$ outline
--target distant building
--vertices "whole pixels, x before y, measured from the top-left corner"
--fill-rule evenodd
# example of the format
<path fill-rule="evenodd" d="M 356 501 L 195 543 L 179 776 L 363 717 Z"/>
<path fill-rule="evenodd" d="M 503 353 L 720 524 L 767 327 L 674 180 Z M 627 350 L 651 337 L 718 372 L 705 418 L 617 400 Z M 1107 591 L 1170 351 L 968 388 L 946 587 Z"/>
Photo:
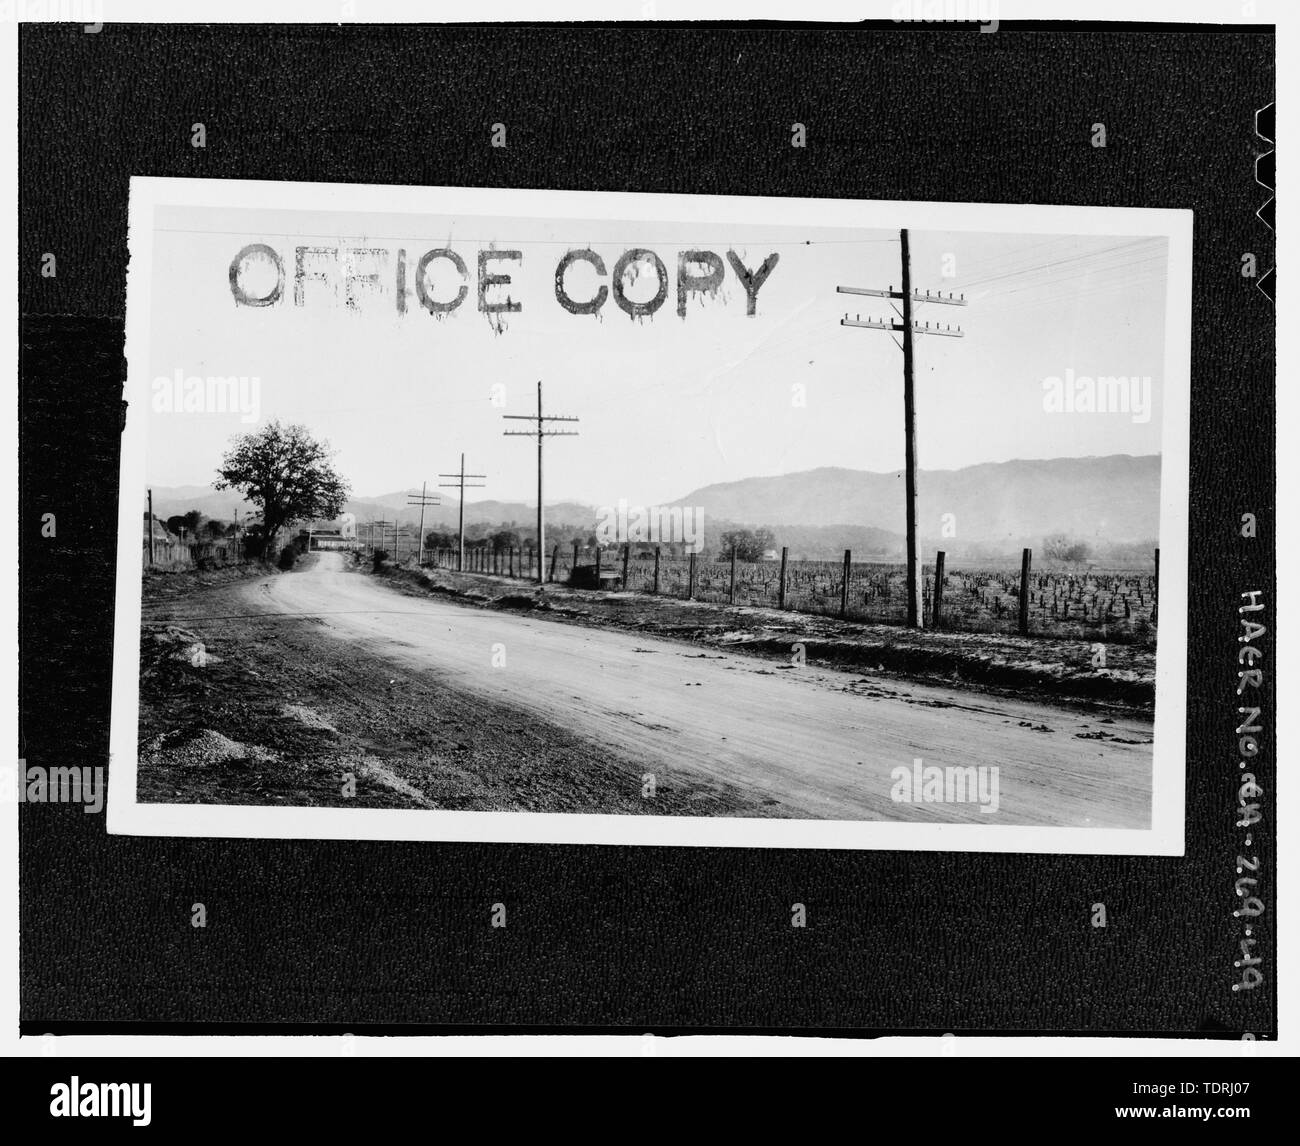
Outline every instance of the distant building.
<path fill-rule="evenodd" d="M 150 529 L 150 516 L 146 511 L 143 515 L 143 537 L 146 543 L 152 538 L 156 544 L 161 543 L 178 543 L 182 540 L 180 536 L 168 530 L 164 520 L 154 515 L 153 521 L 152 535 Z"/>
<path fill-rule="evenodd" d="M 339 530 L 312 530 L 309 535 L 310 539 L 309 548 L 313 550 L 349 550 L 357 547 L 355 538 L 344 537 Z"/>
<path fill-rule="evenodd" d="M 299 530 L 299 537 L 310 537 L 310 548 L 314 550 L 349 550 L 357 546 L 356 517 L 350 513 L 345 513 L 335 519 L 314 521 L 304 528 Z"/>

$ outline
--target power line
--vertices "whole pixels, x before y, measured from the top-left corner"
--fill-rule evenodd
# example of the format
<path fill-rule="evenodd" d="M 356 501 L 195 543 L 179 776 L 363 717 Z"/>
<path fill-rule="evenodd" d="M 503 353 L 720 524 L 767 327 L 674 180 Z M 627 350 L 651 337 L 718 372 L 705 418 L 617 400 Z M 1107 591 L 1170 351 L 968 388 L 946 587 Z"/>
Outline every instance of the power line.
<path fill-rule="evenodd" d="M 1060 290 L 1053 294 L 1022 300 L 1003 299 L 998 296 L 992 296 L 986 301 L 991 308 L 996 308 L 1004 316 L 1013 315 L 1021 311 L 1046 305 L 1079 303 L 1103 296 L 1114 298 L 1121 287 L 1129 292 L 1148 286 L 1163 284 L 1167 281 L 1163 275 L 1134 276 L 1118 281 L 1084 285 Z"/>
<path fill-rule="evenodd" d="M 1036 265 L 1032 262 L 1026 265 L 968 281 L 962 284 L 966 290 L 989 283 L 1022 276 L 1054 271 L 1059 267 L 1073 264 L 1087 259 L 1107 257 L 1111 255 L 1136 253 L 1134 249 L 1152 241 L 1148 239 L 1139 239 L 1132 242 L 1121 244 L 1101 250 L 1086 252 L 1053 260 L 1047 264 Z"/>
<path fill-rule="evenodd" d="M 1059 236 L 1055 241 L 1036 244 L 986 260 L 981 260 L 976 279 L 962 285 L 966 287 L 977 285 L 1000 275 L 1027 272 L 1050 265 L 1061 259 L 1070 258 L 1079 253 L 1073 243 L 1077 236 Z M 1094 250 L 1083 254 L 1101 253 Z"/>
<path fill-rule="evenodd" d="M 1152 262 L 1165 260 L 1165 255 L 1152 255 L 1124 262 L 1110 264 L 1103 266 L 1077 269 L 1072 273 L 1051 281 L 1032 283 L 1010 289 L 989 291 L 989 295 L 995 299 L 1021 293 L 1026 290 L 1052 290 L 1066 283 L 1085 279 L 1094 275 L 1101 275 L 1130 268 Z"/>
<path fill-rule="evenodd" d="M 1006 266 L 994 266 L 986 273 L 962 285 L 968 288 L 1005 278 L 1037 272 L 1090 259 L 1128 252 L 1150 240 L 1140 238 L 1102 248 L 1068 254 L 1062 253 L 1058 256 L 1038 256 Z"/>

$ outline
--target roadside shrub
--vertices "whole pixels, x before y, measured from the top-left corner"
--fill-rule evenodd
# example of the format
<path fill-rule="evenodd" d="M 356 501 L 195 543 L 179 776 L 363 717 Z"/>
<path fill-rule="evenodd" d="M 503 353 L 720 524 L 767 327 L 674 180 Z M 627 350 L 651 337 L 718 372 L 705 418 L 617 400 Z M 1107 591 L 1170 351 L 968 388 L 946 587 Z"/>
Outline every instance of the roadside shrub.
<path fill-rule="evenodd" d="M 383 563 L 389 559 L 389 555 L 387 551 L 383 549 L 376 549 L 373 554 L 373 567 L 375 571 L 379 571 Z"/>
<path fill-rule="evenodd" d="M 297 556 L 293 546 L 287 546 L 281 550 L 278 560 L 278 567 L 282 570 L 287 571 L 293 569 Z"/>

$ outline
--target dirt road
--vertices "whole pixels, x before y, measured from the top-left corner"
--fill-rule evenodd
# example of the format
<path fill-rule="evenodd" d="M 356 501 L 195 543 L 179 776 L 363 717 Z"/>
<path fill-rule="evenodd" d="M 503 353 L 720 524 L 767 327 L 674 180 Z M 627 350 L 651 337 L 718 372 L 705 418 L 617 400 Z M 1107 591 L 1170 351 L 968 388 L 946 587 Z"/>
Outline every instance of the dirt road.
<path fill-rule="evenodd" d="M 780 801 L 793 815 L 822 818 L 1146 828 L 1151 804 L 1152 725 L 1137 718 L 1107 718 L 1086 709 L 1037 704 L 803 666 L 782 668 L 748 657 L 696 651 L 689 645 L 399 594 L 374 578 L 345 566 L 342 555 L 325 553 L 307 570 L 251 583 L 240 591 L 252 613 L 317 616 L 345 652 L 349 644 L 455 686 L 506 703 L 643 761 L 647 771 L 664 777 L 693 771 Z M 920 757 L 924 767 L 998 767 L 999 810 L 983 814 L 977 801 L 897 803 L 891 771 Z"/>

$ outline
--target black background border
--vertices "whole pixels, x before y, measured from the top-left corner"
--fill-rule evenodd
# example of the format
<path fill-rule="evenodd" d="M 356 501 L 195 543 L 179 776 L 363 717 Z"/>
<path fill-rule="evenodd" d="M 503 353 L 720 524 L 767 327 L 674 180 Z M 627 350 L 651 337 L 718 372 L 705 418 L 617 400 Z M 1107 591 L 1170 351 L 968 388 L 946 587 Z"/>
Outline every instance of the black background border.
<path fill-rule="evenodd" d="M 1234 920 L 1237 594 L 1274 585 L 1274 307 L 1238 270 L 1245 251 L 1272 267 L 1274 234 L 1254 215 L 1270 194 L 1254 182 L 1254 112 L 1275 98 L 1272 28 L 1004 23 L 999 27 L 873 24 L 291 26 L 24 25 L 20 31 L 20 753 L 31 766 L 107 764 L 129 175 L 692 193 L 1191 208 L 1195 212 L 1186 857 L 1168 858 L 134 838 L 106 836 L 103 818 L 60 805 L 20 805 L 21 1027 L 23 1034 L 564 1031 L 1117 1034 L 1274 1037 L 1276 1024 L 1271 883 L 1256 933 L 1267 956 L 1262 988 L 1233 993 L 1240 923 Z M 1256 770 L 1268 793 L 1256 844 L 1265 872 L 1274 871 L 1271 727 Z M 1260 539 L 1243 542 L 1236 525 L 1242 511 L 1258 514 Z M 487 926 L 489 904 L 509 904 L 508 930 Z M 487 146 L 494 121 L 508 124 L 509 148 Z M 809 927 L 789 927 L 793 901 L 808 905 Z M 789 147 L 792 122 L 807 124 L 809 147 Z M 209 927 L 190 927 L 191 902 L 206 903 Z M 1110 926 L 1090 927 L 1092 903 L 1107 904 Z M 57 513 L 57 539 L 39 536 L 44 512 Z M 206 123 L 207 148 L 190 147 L 191 123 Z M 39 275 L 45 251 L 57 253 L 57 279 Z M 1090 146 L 1092 123 L 1107 124 L 1107 148 Z M 1274 712 L 1271 656 L 1262 704 Z"/>

